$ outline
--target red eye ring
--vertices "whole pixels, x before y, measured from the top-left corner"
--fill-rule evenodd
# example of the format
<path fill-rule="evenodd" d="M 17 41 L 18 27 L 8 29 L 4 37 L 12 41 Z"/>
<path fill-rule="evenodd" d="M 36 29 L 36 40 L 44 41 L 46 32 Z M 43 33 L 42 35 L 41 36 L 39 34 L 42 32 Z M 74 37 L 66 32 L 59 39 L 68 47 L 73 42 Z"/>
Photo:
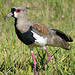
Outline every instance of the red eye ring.
<path fill-rule="evenodd" d="M 22 10 L 18 9 L 15 11 L 19 13 L 19 12 Z"/>

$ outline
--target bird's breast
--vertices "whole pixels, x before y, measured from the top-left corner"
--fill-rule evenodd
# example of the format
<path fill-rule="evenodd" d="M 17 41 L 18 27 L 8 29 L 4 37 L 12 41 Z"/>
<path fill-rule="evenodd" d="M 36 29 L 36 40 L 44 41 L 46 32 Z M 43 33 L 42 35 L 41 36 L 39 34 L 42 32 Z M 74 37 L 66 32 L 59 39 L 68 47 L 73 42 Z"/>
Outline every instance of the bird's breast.
<path fill-rule="evenodd" d="M 35 42 L 35 38 L 33 37 L 33 33 L 29 30 L 26 32 L 22 33 L 16 29 L 16 33 L 18 37 L 24 44 L 29 45 L 34 43 Z"/>

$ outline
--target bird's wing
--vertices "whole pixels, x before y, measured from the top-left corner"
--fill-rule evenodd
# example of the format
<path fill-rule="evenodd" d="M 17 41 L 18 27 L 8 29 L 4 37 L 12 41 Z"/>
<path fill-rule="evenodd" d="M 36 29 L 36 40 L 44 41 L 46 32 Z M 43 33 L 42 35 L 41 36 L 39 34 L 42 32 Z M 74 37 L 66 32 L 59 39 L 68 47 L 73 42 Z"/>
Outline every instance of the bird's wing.
<path fill-rule="evenodd" d="M 72 42 L 74 40 L 69 35 L 65 34 L 65 33 L 57 29 L 49 28 L 48 27 L 42 24 L 34 24 L 32 28 L 34 32 L 36 32 L 37 34 L 39 34 L 39 35 L 50 35 L 48 34 L 50 32 L 50 33 L 53 33 L 65 40 L 65 41 L 67 41 L 67 42 Z M 51 34 L 50 34 L 51 35 Z"/>
<path fill-rule="evenodd" d="M 32 26 L 32 30 L 38 34 L 41 35 L 47 35 L 48 30 L 46 26 L 42 24 L 41 25 L 37 24 L 34 24 L 34 26 Z"/>
<path fill-rule="evenodd" d="M 51 29 L 56 32 L 56 34 L 66 41 L 68 42 L 72 42 L 73 40 L 70 36 L 61 31 L 57 29 Z"/>

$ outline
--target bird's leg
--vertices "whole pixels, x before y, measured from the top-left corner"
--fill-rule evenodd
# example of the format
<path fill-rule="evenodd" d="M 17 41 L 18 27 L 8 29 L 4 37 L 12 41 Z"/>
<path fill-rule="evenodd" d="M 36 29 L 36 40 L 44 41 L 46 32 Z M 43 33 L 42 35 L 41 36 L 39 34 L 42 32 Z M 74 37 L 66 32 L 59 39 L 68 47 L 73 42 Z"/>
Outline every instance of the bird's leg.
<path fill-rule="evenodd" d="M 36 62 L 33 51 L 31 51 L 33 61 L 34 67 L 34 75 L 35 75 L 36 71 Z"/>
<path fill-rule="evenodd" d="M 46 48 L 45 50 L 48 56 L 48 59 L 45 63 L 38 71 L 36 74 L 37 75 L 38 75 L 38 74 L 43 67 L 48 63 L 51 58 L 51 57 L 48 52 Z"/>

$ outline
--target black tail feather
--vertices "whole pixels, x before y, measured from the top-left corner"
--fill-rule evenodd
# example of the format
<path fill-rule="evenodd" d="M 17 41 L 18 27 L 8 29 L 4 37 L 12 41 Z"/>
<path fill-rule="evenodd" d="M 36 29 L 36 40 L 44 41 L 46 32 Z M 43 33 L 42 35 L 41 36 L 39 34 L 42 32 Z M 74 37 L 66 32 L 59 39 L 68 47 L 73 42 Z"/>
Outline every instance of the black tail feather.
<path fill-rule="evenodd" d="M 56 34 L 66 41 L 68 42 L 72 42 L 73 40 L 70 36 L 61 31 L 57 29 L 53 29 L 51 30 L 56 31 Z"/>

